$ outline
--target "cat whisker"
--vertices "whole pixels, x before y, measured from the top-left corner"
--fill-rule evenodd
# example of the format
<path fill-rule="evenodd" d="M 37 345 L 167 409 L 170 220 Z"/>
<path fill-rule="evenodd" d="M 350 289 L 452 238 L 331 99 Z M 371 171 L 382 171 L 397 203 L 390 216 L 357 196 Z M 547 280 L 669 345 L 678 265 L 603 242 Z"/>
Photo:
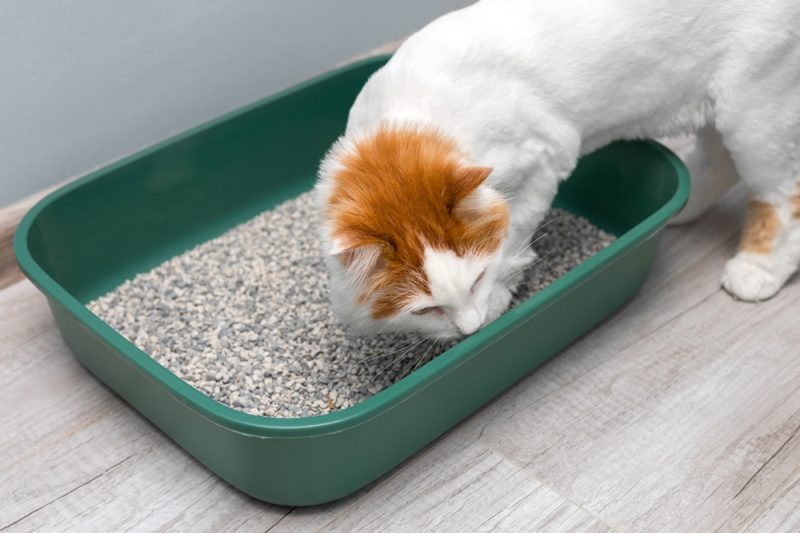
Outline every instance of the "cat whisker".
<path fill-rule="evenodd" d="M 414 367 L 411 373 L 415 372 L 419 368 L 424 365 L 431 360 L 434 353 L 439 346 L 439 341 L 434 341 L 425 352 L 418 363 Z"/>
<path fill-rule="evenodd" d="M 402 376 L 405 377 L 409 375 L 413 372 L 416 367 L 416 363 L 424 356 L 422 354 L 413 360 L 410 366 L 409 364 L 403 372 L 402 371 Z"/>
<path fill-rule="evenodd" d="M 530 246 L 538 242 L 538 238 L 532 242 L 527 244 L 530 239 L 534 237 L 534 235 L 551 224 L 561 219 L 566 217 L 568 215 L 558 215 L 541 224 L 524 240 L 521 242 L 523 243 L 520 247 L 511 257 L 516 257 L 523 251 Z"/>
<path fill-rule="evenodd" d="M 537 238 L 529 244 L 525 245 L 518 250 L 514 255 L 510 256 L 509 260 L 512 260 L 518 257 L 522 252 L 531 247 L 538 242 L 543 239 L 549 236 L 551 233 L 545 233 Z M 519 271 L 524 270 L 533 265 L 535 262 L 525 265 L 519 269 Z"/>
<path fill-rule="evenodd" d="M 511 280 L 515 276 L 521 272 L 533 267 L 538 263 L 543 261 L 550 264 L 547 259 L 553 252 L 552 250 L 544 255 L 538 256 L 533 262 L 529 264 L 514 270 L 504 276 L 500 279 L 500 283 L 504 284 Z M 524 279 L 519 282 L 515 284 L 513 288 L 517 287 L 525 281 Z"/>
<path fill-rule="evenodd" d="M 565 215 L 558 215 L 542 223 L 536 230 L 541 229 L 553 223 L 566 217 L 567 215 L 563 214 Z"/>
<path fill-rule="evenodd" d="M 553 253 L 552 251 L 542 256 L 537 257 L 535 261 L 521 270 L 524 270 L 530 268 L 542 261 L 547 262 L 545 263 L 550 264 L 547 258 Z M 511 287 L 509 287 L 510 290 L 514 290 L 527 281 L 524 277 L 523 279 L 518 282 Z M 517 273 L 515 273 L 510 276 L 508 276 L 499 283 L 504 284 L 510 280 Z"/>
<path fill-rule="evenodd" d="M 534 235 L 548 226 L 566 217 L 568 215 L 558 215 L 548 220 L 547 220 L 535 228 L 533 232 L 523 241 L 523 243 L 534 237 Z M 535 243 L 537 241 L 532 241 L 531 245 Z M 521 249 L 525 248 L 524 244 Z"/>
<path fill-rule="evenodd" d="M 421 342 L 417 343 L 410 347 L 399 357 L 393 359 L 386 365 L 377 373 L 376 377 L 383 377 L 388 371 L 391 367 L 395 365 L 398 361 L 402 360 L 417 346 L 428 339 L 423 338 Z"/>
<path fill-rule="evenodd" d="M 410 372 L 404 374 L 404 378 L 417 370 L 421 366 L 428 362 L 428 359 L 432 352 L 434 352 L 434 348 L 439 346 L 439 342 L 434 339 L 426 349 L 416 360 L 412 367 Z"/>
<path fill-rule="evenodd" d="M 532 263 L 516 268 L 507 272 L 499 279 L 500 283 L 504 283 L 510 280 L 514 277 L 520 273 L 525 271 L 534 266 L 538 262 L 539 258 L 537 257 Z"/>
<path fill-rule="evenodd" d="M 530 246 L 532 246 L 544 238 L 545 238 L 551 235 L 551 233 L 546 233 L 538 237 L 530 243 Z"/>
<path fill-rule="evenodd" d="M 381 359 L 398 353 L 404 350 L 409 350 L 423 343 L 426 339 L 422 337 L 409 342 L 405 343 L 394 349 L 388 352 L 369 356 L 369 357 L 360 360 L 359 363 L 362 364 L 378 359 Z"/>

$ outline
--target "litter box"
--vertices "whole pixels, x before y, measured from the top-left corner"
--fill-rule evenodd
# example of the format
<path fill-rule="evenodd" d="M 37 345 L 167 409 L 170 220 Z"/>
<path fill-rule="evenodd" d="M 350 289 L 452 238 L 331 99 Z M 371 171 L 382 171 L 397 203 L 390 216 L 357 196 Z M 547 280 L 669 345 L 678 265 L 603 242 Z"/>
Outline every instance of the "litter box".
<path fill-rule="evenodd" d="M 255 498 L 282 505 L 313 505 L 344 497 L 386 473 L 576 339 L 632 297 L 649 272 L 664 225 L 687 202 L 690 177 L 678 157 L 651 141 L 614 143 L 583 158 L 571 178 L 562 185 L 555 205 L 582 216 L 618 237 L 612 244 L 512 310 L 398 382 L 353 407 L 321 416 L 281 419 L 251 415 L 217 403 L 166 370 L 88 310 L 84 304 L 133 277 L 312 187 L 320 157 L 344 128 L 349 107 L 366 79 L 389 58 L 380 56 L 349 65 L 206 123 L 74 181 L 40 201 L 23 219 L 13 241 L 20 268 L 45 295 L 65 342 L 84 366 L 207 467 L 229 483 Z"/>

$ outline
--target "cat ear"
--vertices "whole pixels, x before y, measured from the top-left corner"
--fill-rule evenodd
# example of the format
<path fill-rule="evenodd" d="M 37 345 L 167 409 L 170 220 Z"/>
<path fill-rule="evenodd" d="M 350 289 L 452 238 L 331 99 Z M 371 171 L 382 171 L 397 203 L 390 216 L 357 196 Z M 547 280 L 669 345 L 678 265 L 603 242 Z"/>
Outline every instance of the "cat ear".
<path fill-rule="evenodd" d="M 455 179 L 467 194 L 479 186 L 491 173 L 493 169 L 491 167 L 481 166 L 469 166 L 463 167 L 455 174 Z"/>
<path fill-rule="evenodd" d="M 480 186 L 491 173 L 493 169 L 489 167 L 481 166 L 467 166 L 461 168 L 453 175 L 450 194 L 448 200 L 448 210 L 452 212 L 453 209 L 459 201 L 465 198 L 476 189 Z"/>
<path fill-rule="evenodd" d="M 381 260 L 382 247 L 378 244 L 370 244 L 350 245 L 339 238 L 333 240 L 329 254 L 341 262 L 352 276 L 354 281 L 357 285 L 361 285 L 375 270 L 378 266 Z"/>

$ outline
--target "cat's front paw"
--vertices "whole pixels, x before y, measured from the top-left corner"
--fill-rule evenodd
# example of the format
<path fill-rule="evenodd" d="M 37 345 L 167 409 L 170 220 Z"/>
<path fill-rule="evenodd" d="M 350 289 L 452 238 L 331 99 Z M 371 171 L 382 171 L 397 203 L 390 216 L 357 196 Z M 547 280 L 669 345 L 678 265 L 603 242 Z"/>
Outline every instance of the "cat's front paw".
<path fill-rule="evenodd" d="M 725 267 L 722 278 L 722 285 L 725 290 L 740 300 L 752 302 L 762 301 L 770 298 L 776 294 L 786 281 L 786 276 L 781 275 L 772 268 L 770 257 L 746 252 L 740 252 L 728 262 Z"/>

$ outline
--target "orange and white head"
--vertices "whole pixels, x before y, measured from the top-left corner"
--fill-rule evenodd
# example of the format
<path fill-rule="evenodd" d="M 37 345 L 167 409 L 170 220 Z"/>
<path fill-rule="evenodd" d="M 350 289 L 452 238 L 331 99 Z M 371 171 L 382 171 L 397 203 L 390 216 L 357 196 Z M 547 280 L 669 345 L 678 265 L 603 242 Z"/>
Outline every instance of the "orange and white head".
<path fill-rule="evenodd" d="M 509 210 L 504 197 L 485 183 L 492 169 L 466 164 L 452 141 L 434 130 L 405 127 L 381 127 L 369 135 L 355 140 L 343 137 L 335 144 L 322 163 L 317 189 L 320 204 L 322 244 L 330 275 L 330 295 L 334 311 L 342 321 L 361 333 L 384 331 L 416 332 L 431 338 L 453 338 L 472 333 L 503 312 L 510 298 L 510 292 L 498 279 L 503 243 L 508 231 Z"/>

